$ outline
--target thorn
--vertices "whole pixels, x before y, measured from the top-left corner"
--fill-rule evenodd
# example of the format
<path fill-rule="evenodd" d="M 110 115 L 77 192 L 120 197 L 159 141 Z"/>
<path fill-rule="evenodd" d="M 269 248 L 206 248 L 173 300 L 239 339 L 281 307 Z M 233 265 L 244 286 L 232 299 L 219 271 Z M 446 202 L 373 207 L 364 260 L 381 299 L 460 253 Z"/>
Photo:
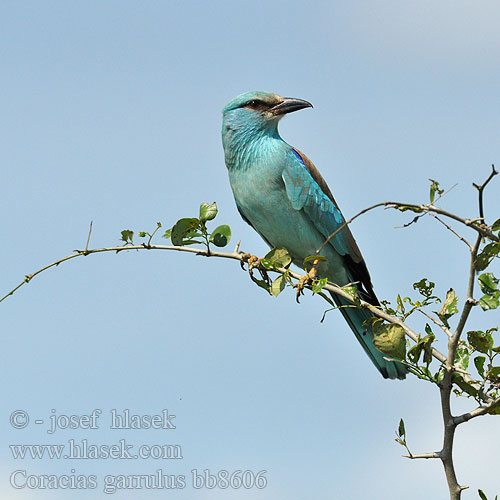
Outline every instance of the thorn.
<path fill-rule="evenodd" d="M 234 251 L 235 254 L 238 254 L 239 253 L 239 249 L 241 242 L 241 240 L 239 240 L 236 245 Z"/>

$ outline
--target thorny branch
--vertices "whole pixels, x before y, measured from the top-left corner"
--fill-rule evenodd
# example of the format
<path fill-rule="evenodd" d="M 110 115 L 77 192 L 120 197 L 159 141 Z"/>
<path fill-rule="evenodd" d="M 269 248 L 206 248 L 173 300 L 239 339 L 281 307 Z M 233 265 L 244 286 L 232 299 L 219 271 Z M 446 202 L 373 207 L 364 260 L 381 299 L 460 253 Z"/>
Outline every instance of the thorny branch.
<path fill-rule="evenodd" d="M 410 453 L 406 457 L 412 459 L 421 459 L 439 458 L 443 463 L 450 493 L 450 500 L 459 500 L 462 492 L 468 486 L 460 486 L 457 480 L 452 457 L 455 430 L 458 425 L 479 416 L 484 415 L 500 404 L 500 398 L 496 399 L 483 395 L 483 403 L 476 409 L 458 416 L 452 416 L 450 398 L 453 385 L 453 374 L 458 371 L 467 384 L 479 386 L 468 374 L 454 365 L 457 348 L 464 328 L 472 309 L 478 302 L 473 298 L 475 275 L 475 263 L 481 242 L 484 237 L 496 242 L 500 241 L 498 236 L 488 229 L 484 221 L 483 193 L 486 186 L 498 172 L 492 164 L 492 172 L 482 185 L 473 184 L 478 191 L 480 217 L 476 219 L 467 219 L 437 207 L 433 204 L 412 204 L 389 201 L 378 203 L 361 211 L 343 224 L 327 238 L 317 251 L 317 255 L 335 235 L 358 217 L 378 207 L 395 208 L 403 211 L 411 210 L 424 215 L 429 213 L 468 246 L 470 250 L 470 262 L 466 300 L 455 332 L 451 333 L 448 328 L 423 311 L 417 308 L 444 331 L 448 337 L 448 351 L 446 355 L 432 347 L 432 356 L 442 363 L 444 370 L 443 380 L 439 383 L 444 428 L 443 445 L 441 451 L 414 455 Z M 133 250 L 161 250 L 185 252 L 206 256 L 239 260 L 242 265 L 248 256 L 239 250 L 239 242 L 233 252 L 226 252 L 181 246 L 163 245 L 151 245 L 151 237 L 147 244 L 118 246 L 93 249 L 88 248 L 92 227 L 91 223 L 85 250 L 77 250 L 72 254 L 57 260 L 26 276 L 22 282 L 0 299 L 0 303 L 13 294 L 20 288 L 41 273 L 64 262 L 78 257 L 107 252 L 119 252 Z M 378 308 L 362 300 L 357 302 L 343 289 L 328 283 L 323 288 L 346 299 L 353 304 L 370 311 L 376 316 L 390 323 L 400 325 L 404 330 L 406 335 L 417 343 L 420 336 L 399 318 L 391 315 Z M 473 246 L 438 216 L 445 217 L 456 221 L 476 231 L 477 237 Z M 307 288 L 311 288 L 309 277 L 281 268 L 272 271 L 282 274 L 286 273 L 293 278 L 304 281 Z"/>

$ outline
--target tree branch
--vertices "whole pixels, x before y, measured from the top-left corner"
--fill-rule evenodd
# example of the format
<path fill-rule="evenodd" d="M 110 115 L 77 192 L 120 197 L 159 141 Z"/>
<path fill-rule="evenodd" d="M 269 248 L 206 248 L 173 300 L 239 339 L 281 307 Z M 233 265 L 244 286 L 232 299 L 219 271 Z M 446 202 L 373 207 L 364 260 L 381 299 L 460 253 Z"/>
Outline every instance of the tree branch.
<path fill-rule="evenodd" d="M 485 224 L 478 224 L 479 221 L 483 221 L 482 217 L 475 219 L 467 219 L 442 209 L 431 204 L 412 204 L 390 201 L 385 201 L 373 205 L 359 212 L 347 221 L 342 224 L 339 228 L 327 237 L 320 247 L 315 251 L 318 255 L 324 247 L 329 243 L 330 240 L 344 228 L 360 216 L 370 211 L 380 207 L 399 209 L 405 209 L 428 213 L 433 213 L 447 217 L 475 230 L 480 235 L 488 238 L 499 243 L 500 239 L 496 234 L 489 230 Z M 488 181 L 482 186 L 484 187 L 494 174 L 492 173 Z M 482 197 L 482 189 L 480 193 Z"/>
<path fill-rule="evenodd" d="M 55 261 L 50 264 L 45 266 L 30 274 L 26 275 L 23 281 L 0 299 L 0 303 L 13 294 L 26 283 L 28 283 L 35 277 L 41 273 L 64 262 L 78 257 L 85 256 L 97 253 L 112 252 L 118 253 L 123 251 L 138 250 L 166 250 L 193 253 L 198 255 L 211 256 L 241 260 L 241 256 L 236 249 L 233 253 L 210 250 L 210 252 L 204 249 L 194 248 L 182 246 L 156 245 L 143 245 L 128 245 L 112 247 L 108 247 L 95 249 L 75 250 L 75 253 Z"/>
<path fill-rule="evenodd" d="M 474 183 L 473 182 L 473 186 L 477 189 L 478 189 L 479 195 L 479 201 L 478 199 L 479 205 L 479 211 L 480 217 L 483 221 L 484 223 L 484 217 L 483 196 L 483 192 L 488 183 L 491 181 L 494 176 L 498 174 L 498 172 L 495 168 L 494 164 L 491 165 L 492 169 L 492 170 L 489 176 L 484 183 L 480 186 Z"/>
<path fill-rule="evenodd" d="M 441 456 L 440 452 L 433 452 L 429 453 L 426 453 L 414 455 L 415 454 L 403 455 L 402 454 L 403 457 L 411 459 L 428 459 L 441 458 Z"/>
<path fill-rule="evenodd" d="M 440 328 L 448 337 L 449 337 L 453 336 L 449 329 L 435 318 L 420 308 L 416 308 L 416 310 L 425 316 Z"/>
<path fill-rule="evenodd" d="M 476 241 L 470 252 L 470 261 L 468 277 L 467 295 L 457 327 L 455 331 L 448 341 L 448 353 L 445 365 L 445 370 L 440 387 L 442 413 L 444 428 L 443 445 L 440 456 L 444 468 L 450 495 L 450 500 L 459 500 L 462 492 L 466 487 L 460 486 L 457 480 L 453 459 L 453 447 L 455 432 L 459 419 L 464 422 L 469 414 L 463 415 L 458 419 L 452 416 L 450 398 L 453 385 L 453 376 L 456 354 L 460 338 L 472 308 L 476 303 L 473 297 L 476 269 L 475 262 L 483 234 L 479 230 Z M 479 209 L 481 219 L 484 223 L 483 200 L 483 190 L 497 172 L 492 165 L 492 172 L 482 185 L 473 184 L 479 190 Z M 495 405 L 495 401 L 490 400 L 485 407 L 481 407 L 469 413 L 478 416 L 487 412 L 489 405 Z M 468 419 L 474 417 L 469 415 Z"/>
<path fill-rule="evenodd" d="M 489 411 L 498 406 L 500 406 L 500 396 L 494 400 L 492 400 L 489 404 L 480 406 L 474 410 L 456 417 L 454 417 L 454 421 L 456 425 L 469 421 L 473 418 L 487 414 Z"/>
<path fill-rule="evenodd" d="M 442 224 L 457 237 L 464 243 L 468 246 L 471 251 L 473 247 L 472 246 L 469 242 L 450 226 L 435 214 L 434 213 L 430 213 L 430 215 Z"/>

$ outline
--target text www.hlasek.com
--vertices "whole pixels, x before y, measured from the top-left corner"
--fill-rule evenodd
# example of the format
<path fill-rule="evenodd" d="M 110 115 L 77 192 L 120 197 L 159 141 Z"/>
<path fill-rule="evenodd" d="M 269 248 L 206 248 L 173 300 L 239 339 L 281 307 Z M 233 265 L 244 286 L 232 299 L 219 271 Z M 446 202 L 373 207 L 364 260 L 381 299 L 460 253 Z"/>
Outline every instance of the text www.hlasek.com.
<path fill-rule="evenodd" d="M 48 445 L 21 445 L 17 444 L 9 446 L 14 459 L 40 459 L 44 458 L 57 459 L 183 459 L 181 445 L 164 444 L 160 445 L 140 445 L 135 453 L 133 444 L 127 444 L 125 439 L 119 440 L 118 444 L 109 445 L 105 444 L 98 445 L 89 443 L 87 439 L 83 439 L 79 441 L 70 438 L 66 444 Z"/>
<path fill-rule="evenodd" d="M 231 472 L 223 469 L 213 473 L 208 468 L 201 471 L 193 469 L 190 476 L 191 482 L 190 486 L 196 489 L 212 489 L 216 488 L 225 489 L 253 488 L 264 489 L 267 484 L 266 469 L 255 473 L 250 470 L 237 470 Z M 166 474 L 159 468 L 154 474 L 112 475 L 104 475 L 102 491 L 107 494 L 114 494 L 117 490 L 134 489 L 184 489 L 187 485 L 186 475 L 180 474 Z M 11 486 L 17 489 L 27 488 L 32 489 L 96 489 L 98 485 L 98 479 L 96 475 L 83 475 L 75 473 L 75 469 L 71 469 L 71 474 L 55 475 L 29 475 L 26 470 L 17 470 L 12 473 L 10 479 Z"/>

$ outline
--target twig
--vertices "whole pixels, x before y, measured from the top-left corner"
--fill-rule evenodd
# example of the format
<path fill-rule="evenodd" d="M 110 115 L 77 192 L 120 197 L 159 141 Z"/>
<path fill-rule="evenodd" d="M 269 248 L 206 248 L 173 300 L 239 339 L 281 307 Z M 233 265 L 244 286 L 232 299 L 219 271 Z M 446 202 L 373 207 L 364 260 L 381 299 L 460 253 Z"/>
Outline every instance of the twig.
<path fill-rule="evenodd" d="M 66 261 L 79 257 L 97 253 L 110 252 L 118 252 L 133 250 L 166 250 L 193 253 L 200 255 L 221 257 L 226 258 L 241 260 L 241 255 L 236 253 L 232 253 L 210 250 L 210 252 L 204 249 L 180 246 L 154 245 L 144 246 L 146 245 L 127 245 L 123 246 L 108 247 L 96 249 L 75 250 L 75 253 L 55 261 L 45 266 L 30 274 L 26 275 L 24 280 L 0 299 L 1 302 L 14 293 L 25 284 L 30 282 L 35 277 L 41 273 Z"/>
<path fill-rule="evenodd" d="M 459 416 L 454 417 L 454 421 L 456 425 L 469 421 L 473 418 L 487 414 L 489 411 L 498 406 L 500 406 L 500 397 L 491 401 L 489 404 L 480 406 L 470 412 L 465 413 Z"/>
<path fill-rule="evenodd" d="M 451 331 L 443 324 L 435 319 L 434 317 L 430 315 L 420 308 L 416 308 L 416 310 L 424 315 L 435 324 L 440 328 L 442 329 L 445 334 L 449 337 L 453 336 L 452 335 Z"/>
<path fill-rule="evenodd" d="M 491 181 L 494 176 L 498 174 L 498 172 L 495 168 L 494 164 L 491 165 L 492 169 L 492 170 L 489 176 L 485 182 L 481 185 L 479 186 L 473 182 L 473 186 L 479 191 L 479 211 L 481 219 L 484 221 L 483 195 L 483 192 L 488 183 Z"/>
<path fill-rule="evenodd" d="M 88 236 L 86 244 L 84 253 L 86 254 L 88 252 L 88 248 L 90 241 L 92 230 L 93 221 L 91 221 L 90 224 Z"/>
<path fill-rule="evenodd" d="M 319 254 L 322 250 L 331 240 L 335 236 L 344 228 L 360 216 L 370 211 L 380 207 L 392 208 L 396 209 L 405 208 L 412 210 L 438 214 L 447 217 L 475 230 L 480 235 L 488 238 L 493 241 L 499 242 L 500 238 L 483 224 L 478 224 L 478 222 L 483 221 L 482 217 L 475 219 L 467 219 L 430 204 L 412 204 L 390 201 L 386 201 L 375 204 L 361 211 L 347 221 L 343 223 L 340 227 L 327 237 L 320 247 L 316 250 L 316 254 Z M 491 173 L 490 177 L 496 174 Z"/>
<path fill-rule="evenodd" d="M 430 215 L 440 222 L 442 224 L 456 236 L 464 243 L 468 246 L 471 251 L 472 249 L 472 245 L 449 225 L 436 215 L 434 213 L 430 213 Z"/>
<path fill-rule="evenodd" d="M 426 453 L 414 455 L 415 454 L 403 455 L 402 454 L 403 457 L 411 459 L 428 459 L 441 458 L 441 456 L 440 452 L 433 452 L 429 453 Z"/>

